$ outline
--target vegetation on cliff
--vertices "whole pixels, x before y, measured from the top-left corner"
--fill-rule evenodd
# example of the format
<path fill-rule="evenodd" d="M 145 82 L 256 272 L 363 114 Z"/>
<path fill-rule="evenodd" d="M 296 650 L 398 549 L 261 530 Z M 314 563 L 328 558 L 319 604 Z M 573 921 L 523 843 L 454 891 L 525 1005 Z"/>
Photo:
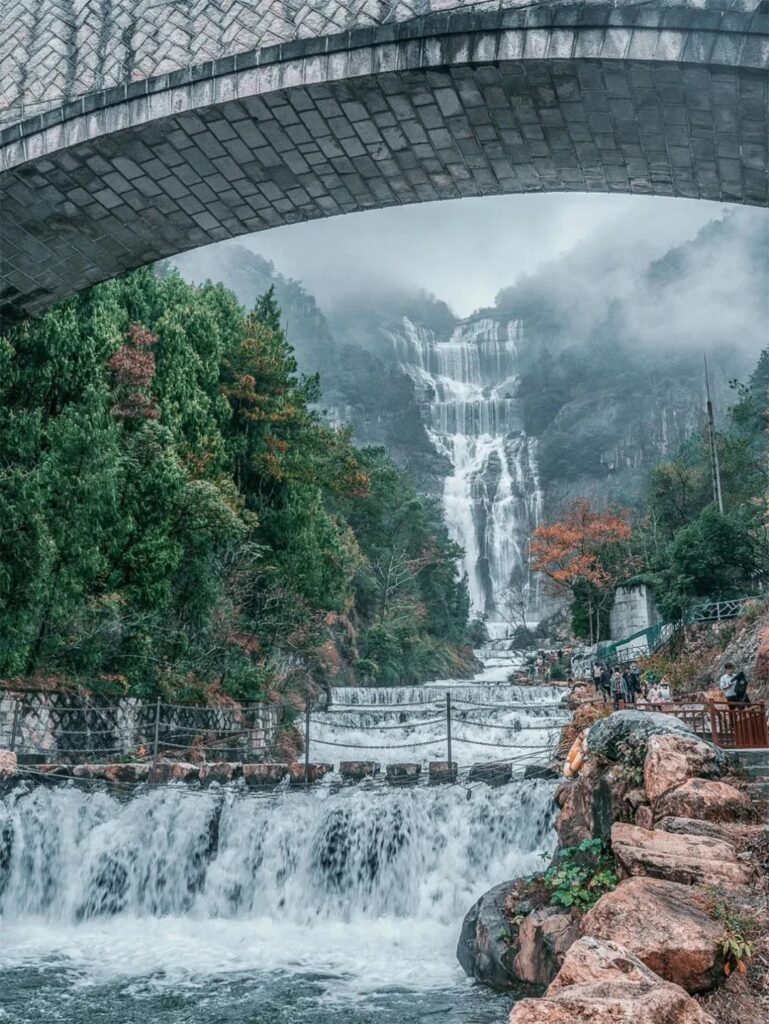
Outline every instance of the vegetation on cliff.
<path fill-rule="evenodd" d="M 591 641 L 608 638 L 608 617 L 615 585 L 622 582 L 650 583 L 665 621 L 678 621 L 692 605 L 707 599 L 735 597 L 751 592 L 769 576 L 769 536 L 766 501 L 769 484 L 769 444 L 767 412 L 769 405 L 769 349 L 764 350 L 747 384 L 732 383 L 737 400 L 715 442 L 720 468 L 724 507 L 723 514 L 714 500 L 710 443 L 706 430 L 696 432 L 649 473 L 642 506 L 634 512 L 619 508 L 603 511 L 585 498 L 571 504 L 557 521 L 535 531 L 532 543 L 533 566 L 547 576 L 559 591 L 566 591 L 571 598 L 572 624 L 575 634 Z M 628 524 L 626 530 L 616 529 L 619 522 Z"/>
<path fill-rule="evenodd" d="M 158 276 L 147 268 L 90 290 L 35 320 L 12 327 L 0 345 L 0 674 L 141 694 L 161 692 L 181 699 L 219 691 L 238 698 L 260 698 L 270 689 L 291 689 L 332 680 L 418 681 L 466 659 L 467 591 L 457 572 L 461 551 L 450 541 L 437 506 L 421 496 L 381 449 L 355 449 L 349 431 L 331 428 L 313 408 L 319 394 L 318 377 L 300 375 L 271 290 L 247 313 L 222 286 L 192 287 L 175 274 Z"/>

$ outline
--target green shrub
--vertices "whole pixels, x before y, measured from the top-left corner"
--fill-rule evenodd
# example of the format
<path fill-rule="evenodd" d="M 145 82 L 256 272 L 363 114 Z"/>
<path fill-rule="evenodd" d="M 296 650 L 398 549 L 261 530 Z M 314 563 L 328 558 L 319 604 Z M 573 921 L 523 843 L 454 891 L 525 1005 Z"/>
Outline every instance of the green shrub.
<path fill-rule="evenodd" d="M 565 848 L 559 852 L 555 861 L 545 874 L 543 880 L 546 888 L 550 894 L 550 903 L 579 910 L 588 910 L 605 894 L 613 890 L 619 883 L 614 859 L 599 839 L 584 840 L 579 846 Z"/>

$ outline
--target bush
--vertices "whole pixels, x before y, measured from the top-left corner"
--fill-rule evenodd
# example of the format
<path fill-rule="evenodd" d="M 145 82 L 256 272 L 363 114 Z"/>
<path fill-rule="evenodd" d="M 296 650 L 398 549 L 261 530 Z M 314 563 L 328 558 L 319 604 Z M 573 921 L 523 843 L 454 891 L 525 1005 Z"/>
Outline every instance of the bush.
<path fill-rule="evenodd" d="M 584 911 L 589 909 L 605 894 L 613 890 L 619 883 L 614 857 L 605 849 L 601 839 L 584 840 L 579 846 L 565 848 L 558 853 L 555 861 L 544 875 L 543 882 L 550 895 L 550 902 L 557 905 Z"/>

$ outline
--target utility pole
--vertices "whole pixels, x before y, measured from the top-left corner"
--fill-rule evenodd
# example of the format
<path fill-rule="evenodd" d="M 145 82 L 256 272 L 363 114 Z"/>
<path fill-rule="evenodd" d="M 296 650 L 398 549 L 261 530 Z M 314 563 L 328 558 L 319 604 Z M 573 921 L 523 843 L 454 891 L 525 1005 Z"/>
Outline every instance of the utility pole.
<path fill-rule="evenodd" d="M 310 698 L 308 694 L 306 698 L 305 711 L 305 739 L 304 762 L 304 783 L 305 787 L 309 786 L 310 780 L 310 743 L 311 713 Z"/>
<path fill-rule="evenodd" d="M 707 360 L 707 356 L 703 354 L 705 374 L 709 436 L 714 501 L 718 504 L 719 511 L 723 516 L 724 510 L 719 460 L 716 439 L 713 405 L 711 399 Z"/>

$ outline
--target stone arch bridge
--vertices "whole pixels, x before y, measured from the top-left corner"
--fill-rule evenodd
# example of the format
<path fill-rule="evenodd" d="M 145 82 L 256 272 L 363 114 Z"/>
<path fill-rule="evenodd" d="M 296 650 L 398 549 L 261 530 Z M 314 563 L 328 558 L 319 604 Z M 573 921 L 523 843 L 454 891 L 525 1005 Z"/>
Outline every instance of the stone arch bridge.
<path fill-rule="evenodd" d="M 769 5 L 766 0 L 488 0 L 478 3 L 449 0 L 4 0 L 0 14 L 0 312 L 9 317 L 33 314 L 99 280 L 195 246 L 287 223 L 397 204 L 500 193 L 563 190 L 686 196 L 765 206 L 769 203 Z"/>

